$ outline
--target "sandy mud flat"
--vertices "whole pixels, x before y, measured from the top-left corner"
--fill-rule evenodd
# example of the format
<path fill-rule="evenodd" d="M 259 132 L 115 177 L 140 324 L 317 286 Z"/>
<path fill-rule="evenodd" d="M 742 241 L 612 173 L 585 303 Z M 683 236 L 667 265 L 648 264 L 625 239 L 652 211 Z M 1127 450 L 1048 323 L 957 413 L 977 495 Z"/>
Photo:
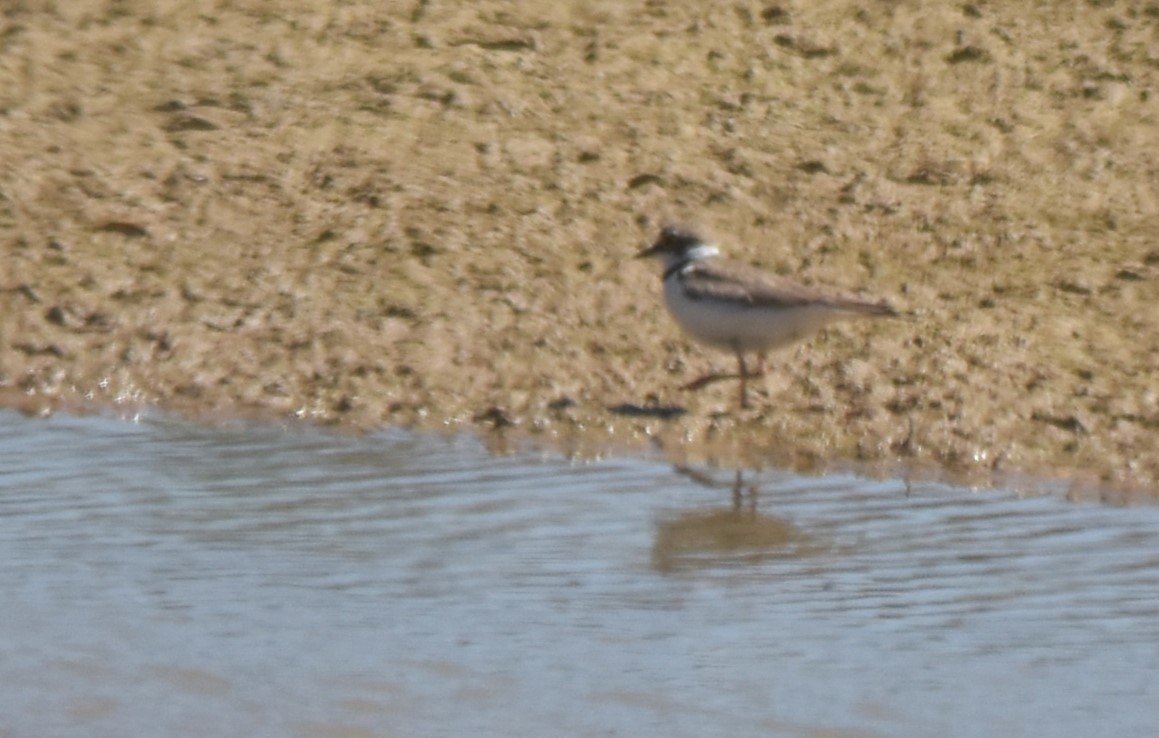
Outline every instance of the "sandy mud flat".
<path fill-rule="evenodd" d="M 0 402 L 35 414 L 59 408 L 151 405 L 200 418 L 290 418 L 359 430 L 394 425 L 487 432 L 498 445 L 528 439 L 579 455 L 660 447 L 675 459 L 817 468 L 920 469 L 978 482 L 1045 477 L 1118 498 L 1152 498 L 1159 487 L 1159 224 L 1158 9 L 1152 4 L 857 3 L 543 2 L 172 2 L 16 0 L 0 12 Z M 910 318 L 841 327 L 773 357 L 750 410 L 737 410 L 732 385 L 682 392 L 687 380 L 732 360 L 688 343 L 663 311 L 655 268 L 629 259 L 667 220 L 696 225 L 736 257 L 772 271 L 889 300 Z"/>

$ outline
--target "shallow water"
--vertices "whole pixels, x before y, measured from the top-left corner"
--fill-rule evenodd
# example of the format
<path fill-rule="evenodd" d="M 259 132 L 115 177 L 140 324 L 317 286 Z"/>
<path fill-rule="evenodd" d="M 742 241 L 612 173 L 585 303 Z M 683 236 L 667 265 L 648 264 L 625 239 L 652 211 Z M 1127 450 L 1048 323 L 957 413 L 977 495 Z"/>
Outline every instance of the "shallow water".
<path fill-rule="evenodd" d="M 1159 715 L 1159 508 L 1112 508 L 942 486 L 833 477 L 814 479 L 767 471 L 744 481 L 760 488 L 756 508 L 733 509 L 730 489 L 706 487 L 658 462 L 625 458 L 578 464 L 535 453 L 492 458 L 476 440 L 388 433 L 360 438 L 264 427 L 212 429 L 171 421 L 58 416 L 42 421 L 0 412 L 0 572 L 4 635 L 0 647 L 0 735 L 9 736 L 511 736 L 632 736 L 1155 735 Z"/>

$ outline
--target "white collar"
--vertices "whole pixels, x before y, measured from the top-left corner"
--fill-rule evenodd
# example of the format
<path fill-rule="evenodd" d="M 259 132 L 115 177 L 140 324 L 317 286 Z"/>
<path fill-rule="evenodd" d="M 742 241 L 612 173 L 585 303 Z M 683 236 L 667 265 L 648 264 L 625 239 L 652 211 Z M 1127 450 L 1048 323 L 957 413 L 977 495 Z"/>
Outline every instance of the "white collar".
<path fill-rule="evenodd" d="M 684 256 L 684 261 L 694 261 L 701 260 L 717 256 L 721 253 L 716 245 L 709 243 L 702 243 L 688 250 Z"/>

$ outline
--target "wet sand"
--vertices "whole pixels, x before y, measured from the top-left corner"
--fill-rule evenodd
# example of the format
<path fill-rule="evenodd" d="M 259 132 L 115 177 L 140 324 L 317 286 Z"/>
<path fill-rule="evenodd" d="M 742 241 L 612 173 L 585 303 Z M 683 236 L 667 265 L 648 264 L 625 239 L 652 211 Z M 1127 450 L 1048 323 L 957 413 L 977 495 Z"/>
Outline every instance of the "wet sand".
<path fill-rule="evenodd" d="M 660 448 L 674 460 L 936 473 L 980 483 L 1059 479 L 1081 494 L 1145 499 L 1159 490 L 1159 252 L 1154 38 L 1157 13 L 1114 5 L 1009 9 L 992 4 L 868 6 L 845 2 L 742 4 L 712 11 L 700 3 L 520 3 L 296 4 L 80 2 L 10 4 L 0 37 L 0 403 L 34 413 L 93 407 L 150 405 L 199 418 L 289 419 L 359 430 L 395 425 L 486 432 L 497 447 L 527 440 L 577 455 Z M 842 326 L 773 357 L 750 410 L 738 411 L 730 382 L 689 394 L 681 385 L 733 360 L 688 342 L 663 311 L 656 268 L 629 259 L 667 220 L 696 225 L 736 257 L 772 271 L 889 300 L 910 318 Z"/>

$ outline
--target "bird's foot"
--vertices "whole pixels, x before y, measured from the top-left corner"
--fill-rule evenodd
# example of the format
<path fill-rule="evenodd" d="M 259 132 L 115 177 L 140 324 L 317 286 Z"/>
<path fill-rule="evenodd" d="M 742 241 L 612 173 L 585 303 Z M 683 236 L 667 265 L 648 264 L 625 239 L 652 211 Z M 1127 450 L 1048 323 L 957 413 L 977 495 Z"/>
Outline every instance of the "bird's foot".
<path fill-rule="evenodd" d="M 687 391 L 692 391 L 701 389 L 717 382 L 741 378 L 740 374 L 727 374 L 711 373 L 698 378 L 682 386 L 681 389 Z"/>
<path fill-rule="evenodd" d="M 698 390 L 721 381 L 758 378 L 764 375 L 764 371 L 757 372 L 751 371 L 744 375 L 737 373 L 711 373 L 700 377 L 682 386 L 681 390 L 690 391 Z"/>

